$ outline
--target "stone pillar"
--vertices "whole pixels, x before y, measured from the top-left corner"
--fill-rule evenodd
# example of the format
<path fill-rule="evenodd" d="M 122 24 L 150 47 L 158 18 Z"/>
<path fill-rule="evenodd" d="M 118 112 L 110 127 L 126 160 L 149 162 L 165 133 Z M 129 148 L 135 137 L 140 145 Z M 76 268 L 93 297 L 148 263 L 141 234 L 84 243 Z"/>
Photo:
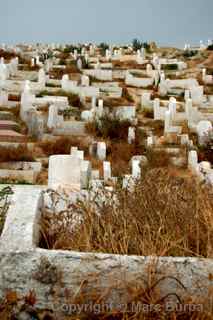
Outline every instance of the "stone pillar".
<path fill-rule="evenodd" d="M 197 171 L 198 169 L 198 158 L 197 151 L 193 150 L 191 150 L 190 152 L 189 150 L 188 157 L 188 168 L 193 171 Z"/>
<path fill-rule="evenodd" d="M 133 127 L 129 127 L 128 130 L 128 143 L 131 144 L 135 141 L 135 128 Z"/>
<path fill-rule="evenodd" d="M 44 88 L 45 88 L 46 82 L 46 75 L 44 69 L 40 69 L 38 73 L 38 82 L 41 89 Z"/>
<path fill-rule="evenodd" d="M 58 119 L 58 107 L 55 105 L 51 105 L 49 108 L 48 118 L 47 125 L 48 129 L 50 129 L 51 130 L 56 128 L 57 127 Z"/>
<path fill-rule="evenodd" d="M 154 120 L 159 120 L 161 119 L 160 108 L 160 100 L 159 98 L 155 98 L 153 104 L 154 116 Z"/>
<path fill-rule="evenodd" d="M 171 116 L 172 120 L 175 118 L 176 110 L 176 99 L 173 97 L 171 97 L 169 101 L 169 111 L 171 112 Z"/>
<path fill-rule="evenodd" d="M 84 161 L 86 160 L 82 161 L 81 162 L 81 167 L 80 171 L 81 171 L 80 175 L 81 189 L 87 189 L 89 187 L 89 183 L 91 179 L 92 171 L 92 169 L 90 161 Z"/>
<path fill-rule="evenodd" d="M 21 96 L 20 116 L 20 117 L 23 122 L 27 122 L 28 116 L 28 111 L 33 107 L 32 105 L 34 97 L 31 93 L 30 86 L 30 82 L 28 80 L 24 82 L 26 83 L 25 84 L 24 89 Z"/>
<path fill-rule="evenodd" d="M 97 145 L 97 157 L 98 159 L 103 161 L 104 160 L 106 159 L 106 143 L 104 142 L 98 142 Z"/>
<path fill-rule="evenodd" d="M 111 179 L 111 166 L 110 162 L 106 161 L 104 161 L 103 164 L 103 171 L 104 181 L 106 181 L 110 179 Z"/>
<path fill-rule="evenodd" d="M 6 106 L 8 103 L 8 93 L 6 91 L 2 90 L 0 92 L 0 106 Z"/>
<path fill-rule="evenodd" d="M 185 102 L 189 99 L 190 99 L 190 90 L 185 90 L 184 94 L 184 98 Z"/>
<path fill-rule="evenodd" d="M 165 112 L 165 116 L 164 129 L 164 133 L 168 133 L 170 129 L 171 125 L 171 114 L 170 110 L 168 110 Z"/>
<path fill-rule="evenodd" d="M 146 68 L 146 72 L 148 77 L 152 77 L 152 73 L 153 69 L 151 64 L 147 64 Z"/>
<path fill-rule="evenodd" d="M 147 136 L 147 147 L 149 148 L 153 146 L 154 142 L 153 136 L 149 136 L 148 138 Z"/>
<path fill-rule="evenodd" d="M 67 75 L 63 75 L 61 82 L 62 90 L 67 91 L 68 89 L 69 80 L 69 76 Z"/>
<path fill-rule="evenodd" d="M 78 158 L 78 159 L 83 160 L 84 160 L 84 151 L 80 150 L 79 151 L 77 147 L 71 147 L 71 155 Z"/>
<path fill-rule="evenodd" d="M 149 107 L 151 102 L 151 92 L 144 92 L 141 97 L 141 104 L 142 108 L 145 107 Z"/>
<path fill-rule="evenodd" d="M 135 179 L 140 179 L 141 175 L 141 173 L 140 160 L 132 160 L 132 177 Z"/>
<path fill-rule="evenodd" d="M 92 107 L 93 109 L 96 108 L 96 97 L 94 95 L 92 98 Z"/>
<path fill-rule="evenodd" d="M 192 103 L 192 99 L 187 99 L 186 104 L 185 102 L 185 107 L 186 117 L 189 123 L 192 123 L 193 119 L 193 113 L 192 115 L 193 108 Z"/>
<path fill-rule="evenodd" d="M 205 145 L 207 136 L 209 133 L 213 131 L 213 128 L 211 122 L 207 120 L 203 120 L 199 122 L 196 128 L 198 136 L 198 140 L 200 145 Z"/>
<path fill-rule="evenodd" d="M 90 80 L 88 76 L 84 75 L 82 75 L 81 78 L 81 85 L 84 86 L 88 87 L 90 84 Z"/>

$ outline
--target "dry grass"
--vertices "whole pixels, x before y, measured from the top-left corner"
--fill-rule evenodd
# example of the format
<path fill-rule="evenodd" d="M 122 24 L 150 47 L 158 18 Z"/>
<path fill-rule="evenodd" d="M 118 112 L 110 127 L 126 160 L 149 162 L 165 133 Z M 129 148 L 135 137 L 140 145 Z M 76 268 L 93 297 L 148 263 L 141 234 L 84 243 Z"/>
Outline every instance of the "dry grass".
<path fill-rule="evenodd" d="M 148 170 L 141 181 L 137 184 L 134 192 L 130 193 L 126 190 L 117 188 L 114 194 L 119 201 L 118 203 L 107 204 L 99 209 L 100 213 L 99 216 L 94 208 L 95 201 L 91 204 L 75 206 L 70 207 L 67 212 L 53 215 L 49 215 L 44 212 L 41 222 L 42 235 L 40 245 L 47 248 L 73 250 L 85 252 L 101 252 L 117 254 L 139 255 L 146 256 L 152 255 L 161 256 L 180 256 L 213 257 L 213 202 L 212 191 L 205 186 L 199 185 L 194 177 L 178 177 L 176 172 L 168 169 L 157 168 L 159 169 Z M 79 210 L 83 215 L 85 221 L 77 226 L 74 232 L 70 231 L 70 220 Z"/>
<path fill-rule="evenodd" d="M 16 148 L 12 147 L 0 146 L 0 162 L 19 161 L 34 161 L 34 159 L 30 151 L 28 150 L 27 145 L 20 145 Z"/>
<path fill-rule="evenodd" d="M 88 152 L 88 148 L 85 140 L 85 144 L 84 141 L 82 139 L 74 137 L 63 137 L 59 138 L 55 141 L 45 141 L 38 144 L 38 146 L 42 151 L 44 155 L 48 156 L 62 154 L 70 154 L 71 148 L 72 147 L 77 147 L 81 150 L 85 151 L 86 155 Z"/>
<path fill-rule="evenodd" d="M 128 173 L 130 169 L 130 160 L 134 155 L 138 155 L 143 154 L 145 150 L 143 146 L 143 142 L 137 134 L 135 142 L 129 145 L 127 141 L 114 141 L 108 142 L 107 148 L 108 152 L 107 160 L 111 162 L 113 164 L 112 167 L 112 172 L 114 176 L 118 176 L 118 177 Z"/>
<path fill-rule="evenodd" d="M 104 101 L 104 106 L 111 108 L 123 106 L 127 106 L 135 104 L 134 103 L 130 96 L 129 97 L 127 93 L 122 96 L 124 97 L 118 98 L 106 98 Z"/>

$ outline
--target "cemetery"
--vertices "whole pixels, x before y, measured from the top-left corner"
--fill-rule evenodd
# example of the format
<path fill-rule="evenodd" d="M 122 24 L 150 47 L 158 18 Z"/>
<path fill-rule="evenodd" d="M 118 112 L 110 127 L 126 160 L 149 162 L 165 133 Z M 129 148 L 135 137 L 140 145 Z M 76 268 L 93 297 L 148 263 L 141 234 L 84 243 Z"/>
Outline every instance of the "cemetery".
<path fill-rule="evenodd" d="M 128 305 L 142 300 L 146 305 L 160 304 L 162 309 L 166 302 L 172 305 L 196 303 L 204 307 L 206 319 L 210 319 L 213 300 L 213 53 L 208 44 L 201 43 L 196 50 L 195 57 L 190 55 L 192 49 L 188 44 L 182 49 L 168 49 L 151 45 L 137 49 L 131 44 L 127 46 L 108 46 L 103 51 L 103 45 L 91 44 L 66 45 L 62 44 L 1 45 L 0 52 L 0 289 L 0 319 L 6 319 L 4 312 L 13 310 L 16 319 L 72 319 L 66 306 L 84 303 L 111 305 L 110 316 L 120 315 L 119 304 Z M 157 313 L 153 310 L 151 319 L 157 319 Z M 90 314 L 90 319 L 101 319 Z M 181 319 L 187 319 L 183 311 Z"/>

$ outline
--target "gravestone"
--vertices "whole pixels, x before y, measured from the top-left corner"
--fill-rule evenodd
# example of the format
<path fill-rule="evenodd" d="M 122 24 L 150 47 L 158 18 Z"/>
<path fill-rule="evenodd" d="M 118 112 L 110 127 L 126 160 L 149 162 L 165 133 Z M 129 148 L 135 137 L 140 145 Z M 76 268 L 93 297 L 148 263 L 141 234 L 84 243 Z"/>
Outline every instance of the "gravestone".
<path fill-rule="evenodd" d="M 104 181 L 106 181 L 110 179 L 111 179 L 111 166 L 110 162 L 106 161 L 104 161 L 103 164 L 103 171 Z"/>
<path fill-rule="evenodd" d="M 97 145 L 97 157 L 98 159 L 103 161 L 104 160 L 106 159 L 106 143 L 104 142 L 98 142 Z"/>
<path fill-rule="evenodd" d="M 135 128 L 133 127 L 129 127 L 128 130 L 128 143 L 131 144 L 135 141 Z"/>
<path fill-rule="evenodd" d="M 72 155 L 54 155 L 49 157 L 48 183 L 48 187 L 54 189 L 62 188 L 75 191 L 80 191 L 81 185 L 81 160 L 76 157 L 70 156 Z"/>
<path fill-rule="evenodd" d="M 55 105 L 51 105 L 49 108 L 48 119 L 47 123 L 47 127 L 51 130 L 56 128 L 58 123 L 58 107 Z"/>
<path fill-rule="evenodd" d="M 199 122 L 196 128 L 198 136 L 198 140 L 200 145 L 204 145 L 205 144 L 208 133 L 213 130 L 213 127 L 211 122 L 206 120 L 203 120 Z"/>

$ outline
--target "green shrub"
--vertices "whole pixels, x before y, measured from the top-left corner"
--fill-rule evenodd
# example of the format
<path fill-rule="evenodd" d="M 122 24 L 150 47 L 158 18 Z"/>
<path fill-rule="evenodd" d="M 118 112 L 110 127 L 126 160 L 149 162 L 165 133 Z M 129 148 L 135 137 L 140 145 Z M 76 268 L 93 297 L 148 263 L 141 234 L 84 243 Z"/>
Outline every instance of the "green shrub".
<path fill-rule="evenodd" d="M 169 70 L 167 71 L 172 70 L 178 70 L 178 65 L 176 64 L 166 64 L 168 65 L 164 65 L 163 68 L 165 70 Z"/>

